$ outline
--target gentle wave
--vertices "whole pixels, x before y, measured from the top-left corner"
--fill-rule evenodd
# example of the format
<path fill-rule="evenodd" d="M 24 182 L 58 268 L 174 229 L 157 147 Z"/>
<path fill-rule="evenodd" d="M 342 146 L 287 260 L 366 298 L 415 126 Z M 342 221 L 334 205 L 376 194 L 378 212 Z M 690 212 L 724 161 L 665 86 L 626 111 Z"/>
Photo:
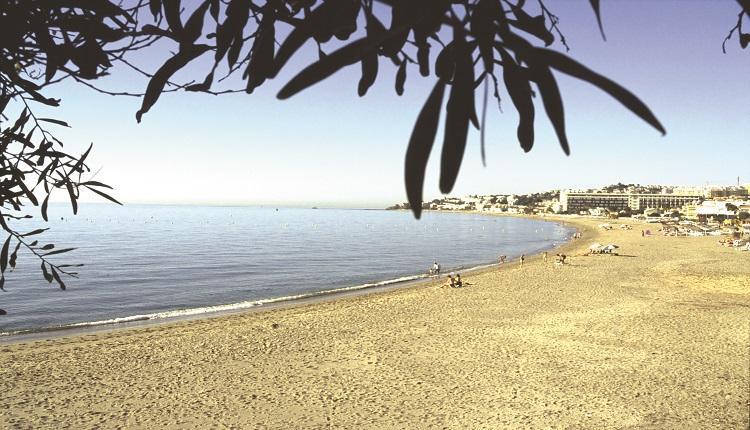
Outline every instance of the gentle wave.
<path fill-rule="evenodd" d="M 422 274 L 401 277 L 383 281 L 333 289 L 324 290 L 301 294 L 265 299 L 239 302 L 229 304 L 208 306 L 128 316 L 96 321 L 74 323 L 64 325 L 4 332 L 0 332 L 0 337 L 9 336 L 86 328 L 127 323 L 176 318 L 216 313 L 236 311 L 274 303 L 298 300 L 313 297 L 384 286 L 429 278 L 429 274 Z"/>

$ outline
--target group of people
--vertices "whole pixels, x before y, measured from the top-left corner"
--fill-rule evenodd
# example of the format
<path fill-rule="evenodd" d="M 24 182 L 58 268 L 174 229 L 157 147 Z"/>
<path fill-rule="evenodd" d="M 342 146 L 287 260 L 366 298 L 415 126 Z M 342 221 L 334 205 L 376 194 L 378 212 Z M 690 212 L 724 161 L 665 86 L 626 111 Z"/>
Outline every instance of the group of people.
<path fill-rule="evenodd" d="M 432 266 L 429 270 L 429 274 L 435 276 L 439 275 L 440 271 L 440 265 L 435 261 Z"/>
<path fill-rule="evenodd" d="M 456 274 L 455 278 L 452 273 L 448 275 L 448 279 L 444 287 L 457 288 L 463 287 L 465 285 L 461 278 L 461 274 Z"/>
<path fill-rule="evenodd" d="M 572 239 L 580 239 L 582 237 L 582 233 L 581 232 L 577 232 L 573 234 Z"/>
<path fill-rule="evenodd" d="M 447 282 L 442 286 L 444 287 L 459 288 L 469 284 L 464 282 L 463 282 L 460 274 L 457 274 L 449 273 Z M 432 266 L 429 270 L 429 274 L 433 276 L 438 276 L 440 273 L 440 265 L 436 260 Z"/>

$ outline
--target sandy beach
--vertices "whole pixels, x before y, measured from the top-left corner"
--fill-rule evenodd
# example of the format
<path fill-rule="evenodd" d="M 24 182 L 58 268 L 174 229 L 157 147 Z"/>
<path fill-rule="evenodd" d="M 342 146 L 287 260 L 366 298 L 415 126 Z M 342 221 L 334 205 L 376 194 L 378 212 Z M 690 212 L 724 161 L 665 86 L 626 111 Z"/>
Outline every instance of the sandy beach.
<path fill-rule="evenodd" d="M 750 425 L 750 255 L 717 245 L 717 237 L 641 237 L 641 228 L 658 229 L 658 225 L 633 224 L 633 230 L 600 231 L 597 220 L 573 219 L 584 237 L 565 246 L 570 264 L 559 267 L 538 257 L 528 258 L 522 269 L 515 260 L 500 268 L 464 277 L 471 284 L 461 289 L 440 288 L 435 282 L 395 291 L 282 309 L 18 344 L 0 344 L 0 389 L 4 406 L 0 411 L 0 428 L 246 428 L 269 429 L 320 428 L 448 429 L 633 428 L 643 429 L 686 428 L 747 429 Z M 619 244 L 619 256 L 580 256 L 592 242 Z"/>

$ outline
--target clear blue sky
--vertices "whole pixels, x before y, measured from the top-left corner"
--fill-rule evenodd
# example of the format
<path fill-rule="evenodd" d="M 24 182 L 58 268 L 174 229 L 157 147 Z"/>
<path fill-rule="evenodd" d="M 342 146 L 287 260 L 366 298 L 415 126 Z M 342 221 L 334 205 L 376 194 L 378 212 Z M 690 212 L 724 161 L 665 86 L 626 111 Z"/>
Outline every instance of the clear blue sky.
<path fill-rule="evenodd" d="M 89 159 L 94 170 L 102 168 L 96 179 L 115 185 L 115 195 L 126 202 L 249 203 L 377 207 L 406 200 L 403 182 L 403 157 L 413 123 L 434 80 L 420 77 L 414 67 L 409 70 L 405 94 L 399 98 L 393 91 L 395 67 L 381 58 L 379 79 L 362 100 L 356 94 L 360 70 L 357 64 L 287 101 L 276 101 L 275 94 L 292 74 L 311 59 L 315 48 L 307 46 L 308 54 L 295 57 L 282 75 L 249 95 L 214 96 L 185 93 L 165 94 L 138 125 L 134 118 L 140 99 L 102 95 L 76 84 L 61 84 L 51 89 L 51 94 L 64 100 L 55 116 L 69 121 L 73 128 L 60 131 L 69 148 L 82 150 L 92 141 L 95 149 Z M 502 93 L 504 113 L 488 111 L 487 168 L 481 165 L 478 132 L 471 133 L 466 155 L 453 195 L 531 192 L 557 188 L 598 186 L 618 182 L 693 184 L 731 184 L 739 174 L 744 182 L 750 182 L 750 79 L 750 50 L 741 50 L 734 37 L 725 56 L 720 44 L 735 22 L 739 8 L 733 0 L 602 1 L 602 11 L 607 41 L 601 39 L 588 1 L 548 1 L 548 5 L 560 18 L 572 57 L 629 88 L 652 108 L 669 133 L 664 137 L 596 88 L 558 74 L 573 154 L 567 158 L 560 149 L 542 107 L 537 100 L 536 141 L 533 151 L 525 155 L 516 141 L 516 115 L 508 96 Z M 428 168 L 425 192 L 426 199 L 438 197 L 440 131 Z M 142 91 L 147 81 L 129 73 L 116 74 L 105 83 L 108 88 Z M 138 59 L 141 64 L 156 66 L 162 59 L 147 57 Z"/>

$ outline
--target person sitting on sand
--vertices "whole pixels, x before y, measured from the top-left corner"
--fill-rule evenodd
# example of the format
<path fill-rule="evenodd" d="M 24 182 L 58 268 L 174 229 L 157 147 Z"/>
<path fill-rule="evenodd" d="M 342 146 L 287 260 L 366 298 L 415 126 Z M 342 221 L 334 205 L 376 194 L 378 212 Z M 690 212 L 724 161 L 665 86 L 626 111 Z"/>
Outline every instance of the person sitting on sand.
<path fill-rule="evenodd" d="M 463 287 L 463 282 L 462 282 L 460 274 L 457 274 L 455 282 L 455 287 L 458 288 Z"/>
<path fill-rule="evenodd" d="M 446 283 L 441 287 L 446 287 L 455 288 L 456 283 L 452 273 L 448 275 L 448 279 Z"/>

